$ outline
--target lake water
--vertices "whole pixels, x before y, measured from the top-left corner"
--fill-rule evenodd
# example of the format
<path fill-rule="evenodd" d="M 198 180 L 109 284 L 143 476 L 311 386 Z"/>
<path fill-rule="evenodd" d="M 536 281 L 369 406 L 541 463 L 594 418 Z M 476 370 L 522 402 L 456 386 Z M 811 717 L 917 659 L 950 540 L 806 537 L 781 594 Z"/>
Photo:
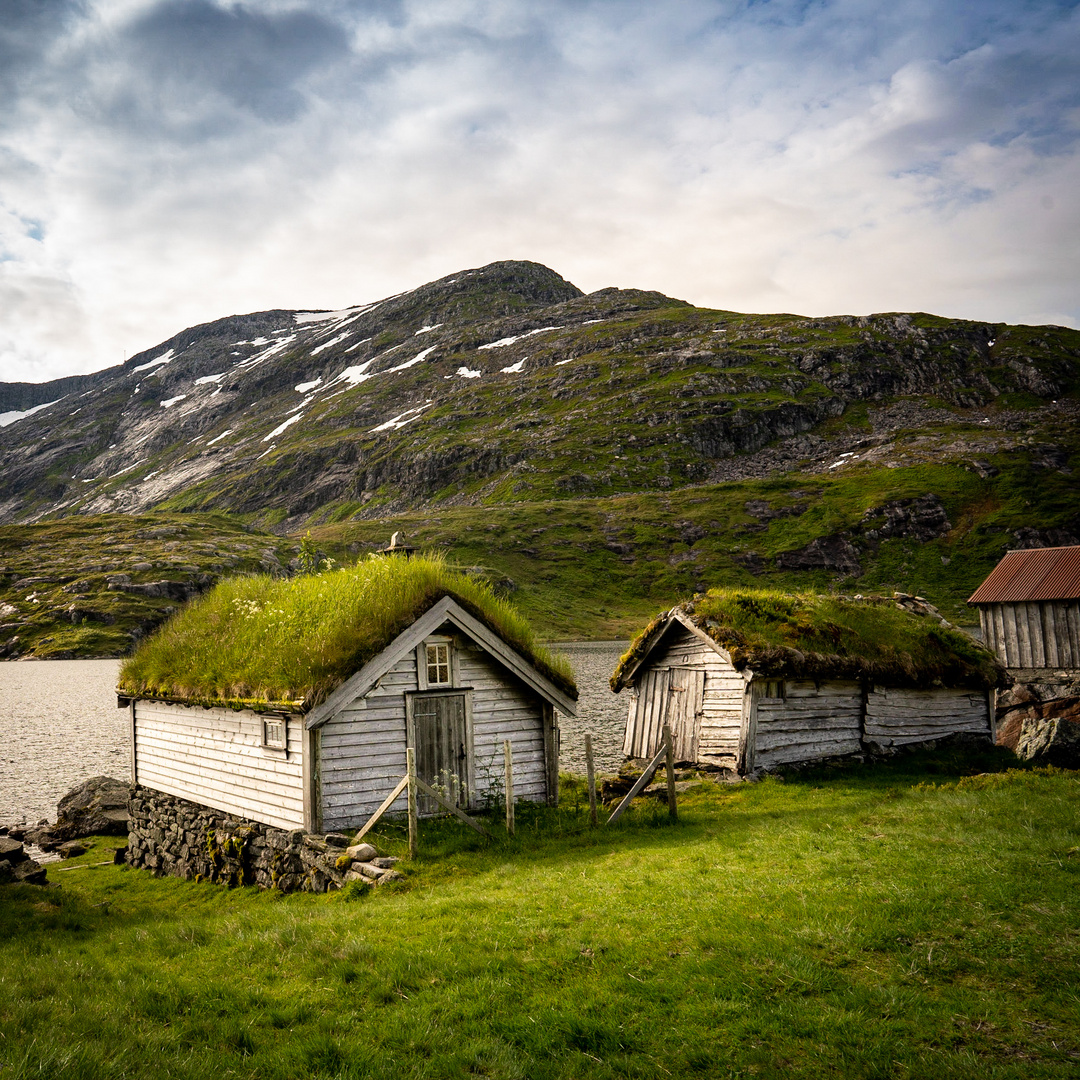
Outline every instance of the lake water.
<path fill-rule="evenodd" d="M 129 776 L 129 712 L 116 707 L 115 687 L 121 660 L 64 660 L 26 662 L 0 662 L 0 824 L 55 820 L 58 799 L 90 776 L 107 775 L 125 779 Z M 568 772 L 585 773 L 584 735 L 592 734 L 597 771 L 616 771 L 621 762 L 626 699 L 612 694 L 606 683 L 626 642 L 591 642 L 553 645 L 553 650 L 566 654 L 574 666 L 580 691 L 579 716 L 561 718 L 561 768 Z"/>

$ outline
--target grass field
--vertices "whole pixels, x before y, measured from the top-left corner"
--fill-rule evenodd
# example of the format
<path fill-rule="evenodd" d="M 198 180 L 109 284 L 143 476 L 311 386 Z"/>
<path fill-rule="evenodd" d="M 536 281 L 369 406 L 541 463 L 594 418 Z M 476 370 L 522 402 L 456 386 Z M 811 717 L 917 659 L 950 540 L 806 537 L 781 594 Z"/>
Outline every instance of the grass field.
<path fill-rule="evenodd" d="M 0 1079 L 126 1077 L 763 1077 L 1066 1078 L 1080 1070 L 1080 773 L 1012 770 L 996 751 L 976 760 L 920 754 L 871 768 L 822 770 L 732 788 L 703 784 L 683 798 L 677 824 L 659 807 L 645 803 L 612 829 L 589 830 L 580 782 L 566 779 L 559 811 L 519 809 L 519 836 L 487 844 L 448 822 L 428 822 L 405 882 L 363 895 L 289 896 L 187 883 L 113 865 L 49 871 L 61 889 L 5 888 L 0 901 Z M 117 841 L 102 839 L 79 863 L 100 863 Z M 384 850 L 402 851 L 403 837 L 391 829 L 379 841 Z"/>

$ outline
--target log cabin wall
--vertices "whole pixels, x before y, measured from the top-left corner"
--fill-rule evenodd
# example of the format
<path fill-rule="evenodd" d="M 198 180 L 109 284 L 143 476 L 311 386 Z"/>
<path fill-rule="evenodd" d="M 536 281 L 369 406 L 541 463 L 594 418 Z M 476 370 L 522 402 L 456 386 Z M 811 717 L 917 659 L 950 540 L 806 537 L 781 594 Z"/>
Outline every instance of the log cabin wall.
<path fill-rule="evenodd" d="M 133 711 L 133 767 L 135 783 L 201 805 L 284 829 L 304 828 L 303 755 L 303 722 L 300 716 L 286 718 L 286 749 L 269 749 L 263 746 L 263 715 L 254 712 L 136 700 Z"/>
<path fill-rule="evenodd" d="M 683 626 L 675 625 L 649 658 L 647 667 L 636 681 L 629 706 L 624 752 L 627 757 L 644 758 L 653 756 L 660 748 L 664 722 L 672 725 L 676 759 L 706 763 L 729 769 L 737 769 L 746 680 L 712 648 Z"/>
<path fill-rule="evenodd" d="M 746 769 L 763 767 L 861 752 L 862 693 L 859 685 L 851 682 L 772 680 L 756 676 L 752 683 L 751 744 L 747 752 Z"/>
<path fill-rule="evenodd" d="M 984 604 L 979 606 L 980 622 L 985 643 L 1007 668 L 1053 668 L 1080 669 L 1080 602 L 1072 600 Z"/>
<path fill-rule="evenodd" d="M 881 746 L 896 746 L 927 741 L 962 732 L 991 735 L 991 712 L 988 694 L 984 691 L 967 691 L 952 689 L 889 689 L 876 687 L 866 695 L 865 743 Z"/>

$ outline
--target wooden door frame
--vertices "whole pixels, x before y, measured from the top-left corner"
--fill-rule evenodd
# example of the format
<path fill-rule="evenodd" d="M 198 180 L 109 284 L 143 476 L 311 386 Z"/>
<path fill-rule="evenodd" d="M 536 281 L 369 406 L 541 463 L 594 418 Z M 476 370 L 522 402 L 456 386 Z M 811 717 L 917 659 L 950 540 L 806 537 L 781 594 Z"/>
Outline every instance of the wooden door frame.
<path fill-rule="evenodd" d="M 444 687 L 438 689 L 406 692 L 404 696 L 406 708 L 406 747 L 416 749 L 416 731 L 413 710 L 413 702 L 419 698 L 428 698 L 457 696 L 464 698 L 465 739 L 466 759 L 465 766 L 466 776 L 462 778 L 467 792 L 466 808 L 472 807 L 476 793 L 475 788 L 475 754 L 473 724 L 472 688 Z"/>

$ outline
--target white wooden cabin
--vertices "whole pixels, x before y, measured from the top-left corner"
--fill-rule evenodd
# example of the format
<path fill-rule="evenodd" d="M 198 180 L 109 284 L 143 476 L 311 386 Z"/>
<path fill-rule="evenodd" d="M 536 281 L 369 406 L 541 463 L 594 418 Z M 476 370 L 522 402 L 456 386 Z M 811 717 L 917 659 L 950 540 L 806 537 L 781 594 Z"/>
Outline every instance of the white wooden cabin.
<path fill-rule="evenodd" d="M 406 772 L 406 747 L 414 747 L 419 778 L 452 793 L 462 808 L 481 806 L 503 780 L 503 740 L 512 742 L 515 798 L 552 804 L 557 803 L 559 734 L 555 709 L 575 716 L 574 688 L 559 686 L 448 595 L 443 597 L 316 707 L 305 713 L 300 705 L 260 711 L 142 698 L 119 698 L 131 711 L 132 782 L 230 814 L 280 828 L 321 832 L 362 826 Z"/>
<path fill-rule="evenodd" d="M 663 725 L 671 725 L 676 760 L 745 774 L 759 769 L 933 740 L 963 731 L 993 739 L 994 690 L 942 687 L 919 689 L 871 684 L 849 677 L 781 678 L 757 674 L 752 665 L 737 669 L 730 654 L 678 607 L 666 616 L 641 654 L 613 678 L 613 690 L 631 690 L 623 751 L 627 758 L 650 758 L 661 749 Z"/>

